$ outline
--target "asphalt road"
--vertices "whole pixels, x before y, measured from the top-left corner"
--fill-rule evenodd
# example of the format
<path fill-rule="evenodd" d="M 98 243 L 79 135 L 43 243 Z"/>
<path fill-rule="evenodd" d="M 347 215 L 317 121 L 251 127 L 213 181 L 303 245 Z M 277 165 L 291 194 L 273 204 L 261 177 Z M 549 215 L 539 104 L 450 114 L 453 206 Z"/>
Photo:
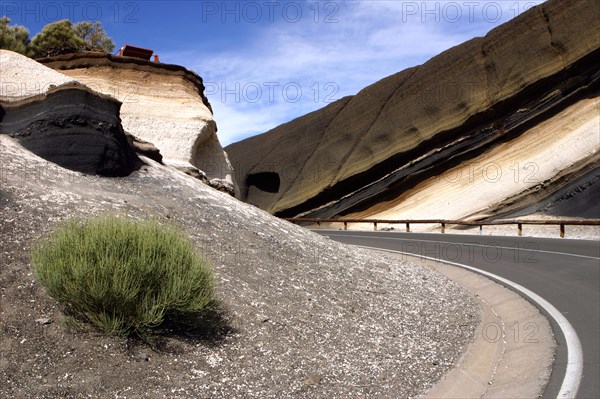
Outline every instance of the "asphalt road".
<path fill-rule="evenodd" d="M 585 399 L 600 398 L 600 241 L 514 237 L 479 236 L 440 234 L 320 230 L 314 231 L 344 243 L 397 251 L 468 265 L 492 273 L 521 285 L 537 294 L 549 302 L 564 315 L 575 330 L 583 349 L 583 373 L 577 396 Z M 555 398 L 559 392 L 565 373 L 567 362 L 567 348 L 565 339 L 557 323 L 549 317 L 558 345 L 557 352 L 551 378 L 543 397 Z M 524 325 L 511 330 L 520 340 L 536 332 L 532 330 L 524 331 Z"/>

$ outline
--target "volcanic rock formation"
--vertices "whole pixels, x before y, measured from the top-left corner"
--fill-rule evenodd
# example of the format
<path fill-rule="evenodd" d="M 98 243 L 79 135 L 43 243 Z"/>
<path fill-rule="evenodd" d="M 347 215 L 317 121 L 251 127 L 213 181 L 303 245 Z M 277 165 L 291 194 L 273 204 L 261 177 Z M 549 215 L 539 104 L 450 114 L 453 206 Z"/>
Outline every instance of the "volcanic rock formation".
<path fill-rule="evenodd" d="M 0 49 L 0 134 L 7 134 L 18 139 L 21 145 L 37 155 L 66 168 L 84 173 L 114 176 L 125 176 L 132 172 L 140 163 L 133 149 L 129 144 L 121 126 L 119 116 L 120 103 L 113 98 L 97 93 L 65 76 L 21 55 Z"/>
<path fill-rule="evenodd" d="M 90 87 L 99 92 L 113 96 L 122 102 L 121 113 L 122 125 L 126 132 L 142 140 L 152 143 L 160 152 L 165 163 L 175 166 L 185 171 L 195 168 L 204 172 L 209 179 L 220 179 L 219 186 L 226 186 L 233 190 L 233 172 L 227 156 L 218 140 L 216 124 L 213 118 L 211 106 L 204 94 L 204 88 L 202 80 L 198 75 L 180 66 L 152 62 L 130 57 L 117 57 L 106 54 L 86 52 L 53 57 L 38 60 L 46 65 Z"/>
<path fill-rule="evenodd" d="M 226 149 L 237 169 L 236 176 L 242 199 L 280 216 L 334 217 L 340 215 L 416 218 L 479 218 L 498 217 L 519 211 L 533 213 L 551 209 L 561 215 L 566 206 L 553 206 L 554 201 L 597 192 L 598 156 L 600 149 L 599 105 L 600 53 L 600 3 L 595 0 L 551 0 L 526 12 L 482 37 L 470 40 L 433 58 L 426 63 L 388 77 L 351 96 L 255 137 L 230 145 Z M 570 216 L 585 216 L 586 210 L 570 210 Z M 578 180 L 582 185 L 566 187 Z"/>

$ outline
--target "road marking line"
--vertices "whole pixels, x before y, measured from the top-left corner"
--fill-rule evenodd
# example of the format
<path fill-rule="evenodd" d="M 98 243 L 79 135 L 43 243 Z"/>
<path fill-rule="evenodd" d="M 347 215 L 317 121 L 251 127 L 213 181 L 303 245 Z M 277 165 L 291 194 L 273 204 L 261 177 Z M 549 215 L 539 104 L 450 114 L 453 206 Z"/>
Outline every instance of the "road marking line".
<path fill-rule="evenodd" d="M 554 319 L 561 329 L 567 345 L 567 366 L 562 384 L 559 392 L 556 398 L 575 398 L 577 393 L 582 376 L 583 366 L 583 355 L 580 341 L 573 327 L 563 315 L 551 303 L 532 291 L 520 285 L 509 280 L 489 272 L 470 266 L 454 262 L 437 259 L 425 256 L 416 256 L 413 254 L 397 251 L 364 246 L 357 246 L 359 247 L 374 250 L 391 252 L 411 256 L 419 257 L 456 266 L 470 270 L 501 282 L 524 294 L 541 307 Z"/>
<path fill-rule="evenodd" d="M 412 239 L 406 238 L 388 237 L 372 236 L 368 236 L 345 234 L 322 234 L 325 236 L 332 237 L 330 236 L 343 237 L 370 238 L 384 239 L 389 240 L 416 241 L 421 242 L 427 242 L 448 244 L 465 245 L 470 245 L 480 247 L 488 247 L 493 246 L 490 244 L 486 245 L 480 244 L 460 242 L 454 242 L 442 241 L 430 240 Z M 525 248 L 507 247 L 503 246 L 493 245 L 494 247 L 503 249 L 522 250 L 527 250 L 534 251 L 542 253 L 557 254 L 570 256 L 591 259 L 598 260 L 600 257 L 582 255 L 560 252 L 549 251 L 537 249 Z"/>

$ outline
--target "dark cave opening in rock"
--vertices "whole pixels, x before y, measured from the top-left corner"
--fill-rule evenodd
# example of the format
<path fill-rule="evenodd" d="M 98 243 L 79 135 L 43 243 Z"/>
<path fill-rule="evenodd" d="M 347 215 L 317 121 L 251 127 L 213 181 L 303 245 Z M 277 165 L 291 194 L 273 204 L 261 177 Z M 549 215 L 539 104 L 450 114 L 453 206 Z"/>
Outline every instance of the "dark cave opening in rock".
<path fill-rule="evenodd" d="M 247 187 L 254 186 L 260 190 L 265 192 L 272 193 L 278 193 L 280 186 L 280 178 L 278 173 L 272 172 L 259 172 L 261 173 L 248 174 L 246 181 Z"/>

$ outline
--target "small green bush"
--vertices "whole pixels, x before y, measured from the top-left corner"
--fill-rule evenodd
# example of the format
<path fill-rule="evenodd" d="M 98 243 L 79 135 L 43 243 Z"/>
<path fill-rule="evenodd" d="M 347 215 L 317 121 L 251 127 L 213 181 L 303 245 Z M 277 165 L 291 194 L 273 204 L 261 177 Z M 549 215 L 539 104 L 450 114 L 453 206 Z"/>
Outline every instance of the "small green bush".
<path fill-rule="evenodd" d="M 110 216 L 85 221 L 73 220 L 68 222 L 49 237 L 38 242 L 33 248 L 31 258 L 36 278 L 46 288 L 49 295 L 64 305 L 71 311 L 109 334 L 128 335 L 135 333 L 144 338 L 169 315 L 196 314 L 208 308 L 213 302 L 213 280 L 210 267 L 194 250 L 191 240 L 187 238 L 175 227 L 161 225 L 156 221 L 143 221 L 133 222 L 126 219 Z"/>

